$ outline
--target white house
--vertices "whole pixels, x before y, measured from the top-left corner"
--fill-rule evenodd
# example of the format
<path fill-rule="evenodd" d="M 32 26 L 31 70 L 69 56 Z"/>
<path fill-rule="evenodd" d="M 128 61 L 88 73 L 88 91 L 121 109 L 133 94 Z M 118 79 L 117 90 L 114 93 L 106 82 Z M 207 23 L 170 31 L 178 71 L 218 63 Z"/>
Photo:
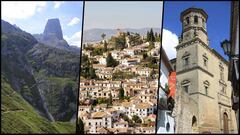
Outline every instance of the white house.
<path fill-rule="evenodd" d="M 99 64 L 106 65 L 107 64 L 106 59 L 107 58 L 102 57 L 100 58 L 99 59 Z"/>
<path fill-rule="evenodd" d="M 121 64 L 126 66 L 135 65 L 139 63 L 140 61 L 140 59 L 136 58 L 130 58 L 126 59 L 123 59 L 121 62 Z"/>
<path fill-rule="evenodd" d="M 150 105 L 152 104 L 146 103 L 140 103 L 138 104 L 134 104 L 133 106 L 134 110 L 132 110 L 136 113 L 133 115 L 135 115 L 139 116 L 143 121 L 143 118 L 149 116 L 147 115 L 153 114 L 154 110 L 154 106 Z"/>
<path fill-rule="evenodd" d="M 114 128 L 128 128 L 128 122 L 126 121 L 118 121 L 120 122 L 115 122 L 113 125 Z"/>
<path fill-rule="evenodd" d="M 149 77 L 151 73 L 152 69 L 145 67 L 138 67 L 136 71 L 136 73 L 142 76 L 146 76 Z"/>
<path fill-rule="evenodd" d="M 97 128 L 103 128 L 101 127 L 108 128 L 112 128 L 113 126 L 112 119 L 111 115 L 105 112 L 94 112 L 93 114 L 92 112 L 92 117 L 89 119 L 85 120 L 85 126 L 88 127 L 89 131 L 89 133 L 97 133 Z"/>
<path fill-rule="evenodd" d="M 133 56 L 137 53 L 136 52 L 134 49 L 130 48 L 127 48 L 125 49 L 124 50 L 125 54 L 132 56 Z"/>

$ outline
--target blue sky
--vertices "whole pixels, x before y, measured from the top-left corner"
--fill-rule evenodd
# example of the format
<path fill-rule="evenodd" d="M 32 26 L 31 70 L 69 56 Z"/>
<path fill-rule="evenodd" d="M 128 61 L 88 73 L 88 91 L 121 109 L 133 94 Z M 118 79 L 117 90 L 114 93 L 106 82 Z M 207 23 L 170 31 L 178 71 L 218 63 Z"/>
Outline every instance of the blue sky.
<path fill-rule="evenodd" d="M 41 1 L 43 2 L 1 2 L 2 6 L 2 19 L 11 23 L 11 24 L 15 24 L 22 29 L 30 33 L 34 34 L 39 33 L 43 33 L 46 22 L 47 24 L 47 19 L 54 18 L 59 18 L 61 24 L 64 37 L 68 42 L 69 44 L 73 45 L 80 46 L 81 37 L 82 17 L 83 6 L 83 2 L 59 2 L 61 1 L 55 2 L 47 2 Z"/>
<path fill-rule="evenodd" d="M 172 35 L 176 34 L 178 36 L 180 35 L 182 30 L 182 26 L 180 20 L 180 13 L 184 10 L 190 7 L 202 8 L 208 15 L 207 28 L 208 36 L 210 40 L 210 47 L 213 48 L 222 55 L 226 60 L 227 56 L 225 56 L 220 44 L 224 39 L 229 39 L 230 35 L 230 13 L 231 3 L 226 1 L 224 2 L 206 2 L 200 1 L 202 2 L 172 2 L 168 1 L 164 3 L 164 18 L 163 27 L 168 33 L 169 35 L 173 34 Z M 167 53 L 166 47 L 167 49 L 167 45 L 165 45 L 165 49 Z M 172 46 L 174 43 L 176 42 L 172 42 Z M 170 30 L 171 34 L 169 34 Z M 164 33 L 163 31 L 163 35 L 164 37 Z M 168 43 L 167 41 L 164 43 Z M 169 57 L 172 57 L 172 53 L 171 56 Z"/>
<path fill-rule="evenodd" d="M 94 28 L 109 28 L 113 29 L 120 28 L 135 28 L 154 27 L 159 28 L 161 27 L 162 17 L 162 2 L 136 2 L 138 1 L 132 2 L 104 2 L 100 1 L 102 2 L 85 2 L 85 17 L 84 30 Z"/>

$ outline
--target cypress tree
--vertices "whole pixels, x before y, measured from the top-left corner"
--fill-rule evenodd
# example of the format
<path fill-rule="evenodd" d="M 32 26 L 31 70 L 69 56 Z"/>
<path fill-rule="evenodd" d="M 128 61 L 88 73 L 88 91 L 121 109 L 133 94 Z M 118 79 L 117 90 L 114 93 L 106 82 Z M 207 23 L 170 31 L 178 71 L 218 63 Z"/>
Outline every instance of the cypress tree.
<path fill-rule="evenodd" d="M 77 129 L 76 130 L 77 134 L 84 134 L 84 124 L 82 120 L 81 119 L 80 117 L 78 120 Z"/>
<path fill-rule="evenodd" d="M 119 90 L 119 98 L 120 100 L 124 99 L 124 88 L 123 90 L 122 85 Z"/>
<path fill-rule="evenodd" d="M 150 35 L 148 30 L 147 33 L 147 40 L 146 38 L 147 42 L 150 41 Z"/>
<path fill-rule="evenodd" d="M 112 57 L 111 53 L 109 53 L 106 59 L 107 65 L 107 67 L 114 67 L 118 65 L 118 62 Z"/>
<path fill-rule="evenodd" d="M 155 42 L 155 39 L 152 27 L 149 34 L 150 34 L 150 40 L 151 42 Z"/>

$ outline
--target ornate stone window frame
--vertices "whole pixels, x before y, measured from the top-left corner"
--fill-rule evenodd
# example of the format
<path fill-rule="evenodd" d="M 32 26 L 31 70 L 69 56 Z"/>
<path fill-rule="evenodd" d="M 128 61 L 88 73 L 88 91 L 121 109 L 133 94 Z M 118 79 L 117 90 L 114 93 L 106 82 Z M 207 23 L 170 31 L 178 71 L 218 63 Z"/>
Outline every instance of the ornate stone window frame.
<path fill-rule="evenodd" d="M 206 96 L 207 95 L 209 95 L 209 91 L 208 91 L 210 86 L 210 82 L 207 80 L 206 79 L 203 83 L 204 88 Z"/>
<path fill-rule="evenodd" d="M 204 61 L 203 65 L 206 67 L 208 67 L 208 57 L 206 53 L 205 53 L 201 56 L 203 56 L 203 63 Z M 205 64 L 205 62 L 206 62 L 206 63 Z"/>
<path fill-rule="evenodd" d="M 220 94 L 221 93 L 226 95 L 227 94 L 226 91 L 227 84 L 225 82 L 221 81 L 219 81 L 220 90 Z"/>
<path fill-rule="evenodd" d="M 188 93 L 189 93 L 189 90 L 191 82 L 190 81 L 186 79 L 187 80 L 183 80 L 181 83 L 182 89 L 183 90 Z M 188 90 L 187 88 L 187 92 L 184 88 L 187 86 Z"/>
<path fill-rule="evenodd" d="M 190 62 L 189 64 L 190 60 L 190 53 L 186 51 L 183 55 L 182 57 L 183 61 L 183 65 L 185 66 L 189 66 Z M 188 62 L 186 64 L 185 62 L 187 58 L 188 60 Z"/>

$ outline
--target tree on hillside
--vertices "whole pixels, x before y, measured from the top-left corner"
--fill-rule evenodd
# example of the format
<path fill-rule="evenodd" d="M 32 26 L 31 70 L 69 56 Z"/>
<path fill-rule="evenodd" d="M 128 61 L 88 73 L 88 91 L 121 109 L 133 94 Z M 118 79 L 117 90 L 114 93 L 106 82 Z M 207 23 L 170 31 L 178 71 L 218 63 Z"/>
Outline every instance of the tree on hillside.
<path fill-rule="evenodd" d="M 82 120 L 81 119 L 80 117 L 78 120 L 78 122 L 76 132 L 78 134 L 84 134 L 84 124 Z"/>
<path fill-rule="evenodd" d="M 142 121 L 139 116 L 135 115 L 133 115 L 132 118 L 133 121 L 135 121 L 135 123 L 142 123 Z"/>
<path fill-rule="evenodd" d="M 106 35 L 105 33 L 102 33 L 101 36 L 103 40 L 105 39 Z"/>
<path fill-rule="evenodd" d="M 155 38 L 156 42 L 160 42 L 161 40 L 160 32 L 159 35 L 158 33 L 156 37 L 155 35 Z"/>
<path fill-rule="evenodd" d="M 82 62 L 81 67 L 81 76 L 85 77 L 83 78 L 92 79 L 96 79 L 97 77 L 95 73 L 95 70 L 92 66 L 91 62 L 89 60 L 87 55 L 83 55 L 81 58 L 81 64 Z"/>
<path fill-rule="evenodd" d="M 135 46 L 136 45 L 142 44 L 143 42 L 140 35 L 141 34 L 135 33 L 129 36 L 129 40 L 130 44 Z"/>
<path fill-rule="evenodd" d="M 97 77 L 95 71 L 95 69 L 91 66 L 90 65 L 89 71 L 89 75 L 91 79 L 95 79 Z"/>
<path fill-rule="evenodd" d="M 117 61 L 112 57 L 111 53 L 108 53 L 108 55 L 106 59 L 107 65 L 107 67 L 114 67 L 118 65 L 118 61 Z"/>
<path fill-rule="evenodd" d="M 154 47 L 154 42 L 150 41 L 149 42 L 148 50 L 152 50 L 155 46 Z"/>
<path fill-rule="evenodd" d="M 148 55 L 147 53 L 143 53 L 143 60 L 147 60 L 145 59 L 149 56 Z"/>
<path fill-rule="evenodd" d="M 158 36 L 158 33 L 156 31 L 155 34 L 155 40 Z"/>
<path fill-rule="evenodd" d="M 150 37 L 149 41 L 151 42 L 155 42 L 155 38 L 154 33 L 152 28 L 151 27 L 149 34 Z"/>
<path fill-rule="evenodd" d="M 107 50 L 107 43 L 108 42 L 104 41 L 104 47 L 103 51 L 106 52 L 107 52 L 108 48 Z"/>
<path fill-rule="evenodd" d="M 115 49 L 122 50 L 126 47 L 126 33 L 123 33 L 123 34 L 116 37 L 114 36 L 112 36 L 110 40 L 114 46 Z"/>
<path fill-rule="evenodd" d="M 149 31 L 147 31 L 147 35 L 146 40 L 149 41 L 150 40 L 150 36 Z"/>
<path fill-rule="evenodd" d="M 123 90 L 122 85 L 119 90 L 119 99 L 122 100 L 124 99 L 124 88 Z"/>
<path fill-rule="evenodd" d="M 112 105 L 112 94 L 110 92 L 109 97 L 109 103 L 107 104 Z"/>

